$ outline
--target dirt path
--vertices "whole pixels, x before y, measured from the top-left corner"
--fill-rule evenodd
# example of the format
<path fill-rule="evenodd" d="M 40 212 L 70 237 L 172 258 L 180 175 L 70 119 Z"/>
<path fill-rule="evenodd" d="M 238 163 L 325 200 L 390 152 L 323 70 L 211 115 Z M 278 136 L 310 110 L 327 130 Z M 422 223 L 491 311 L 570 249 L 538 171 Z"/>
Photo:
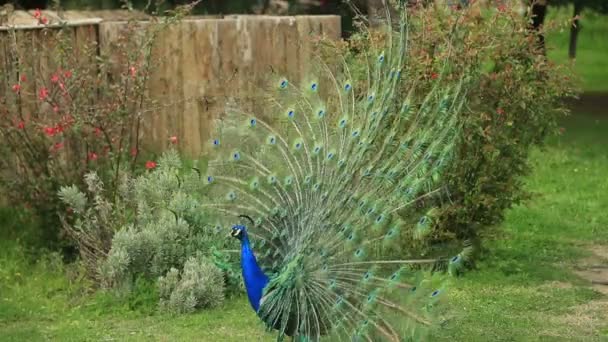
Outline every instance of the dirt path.
<path fill-rule="evenodd" d="M 608 296 L 608 246 L 603 246 L 595 245 L 588 248 L 592 255 L 591 257 L 581 260 L 581 263 L 575 267 L 575 273 L 584 279 L 589 281 L 594 289 Z"/>
<path fill-rule="evenodd" d="M 589 281 L 591 288 L 605 295 L 603 297 L 575 307 L 567 314 L 558 318 L 561 323 L 582 328 L 584 330 L 588 331 L 593 335 L 606 337 L 604 330 L 608 321 L 608 246 L 592 245 L 588 249 L 592 254 L 590 257 L 583 259 L 574 268 L 574 272 L 583 279 Z M 571 337 L 576 338 L 576 336 Z"/>
<path fill-rule="evenodd" d="M 576 112 L 581 113 L 597 115 L 608 115 L 608 93 L 585 93 L 580 95 L 578 100 L 570 101 L 570 108 L 576 109 Z"/>

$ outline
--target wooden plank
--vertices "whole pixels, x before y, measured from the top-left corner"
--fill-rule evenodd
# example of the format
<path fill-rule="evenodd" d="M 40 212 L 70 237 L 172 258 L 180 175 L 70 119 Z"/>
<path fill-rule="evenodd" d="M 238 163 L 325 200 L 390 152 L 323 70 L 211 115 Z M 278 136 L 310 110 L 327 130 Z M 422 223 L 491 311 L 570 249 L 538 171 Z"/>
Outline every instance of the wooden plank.
<path fill-rule="evenodd" d="M 340 17 L 334 16 L 271 17 L 267 16 L 231 16 L 221 19 L 186 19 L 161 32 L 154 43 L 153 56 L 159 63 L 153 66 L 153 72 L 149 80 L 147 95 L 152 99 L 144 114 L 143 140 L 147 149 L 158 152 L 168 148 L 168 137 L 175 135 L 180 139 L 179 149 L 187 156 L 195 157 L 205 152 L 204 147 L 211 138 L 213 120 L 225 114 L 225 104 L 229 98 L 238 98 L 244 109 L 259 115 L 270 115 L 258 98 L 266 89 L 272 71 L 285 76 L 294 82 L 301 80 L 309 71 L 313 53 L 310 38 L 316 35 L 324 35 L 333 39 L 340 39 Z M 85 54 L 82 50 L 90 41 L 98 41 L 100 54 L 110 58 L 111 64 L 117 66 L 106 75 L 117 80 L 124 71 L 124 51 L 119 50 L 116 44 L 128 23 L 124 21 L 104 21 L 98 24 L 71 28 L 75 52 Z M 17 30 L 17 38 L 22 46 L 20 52 L 22 68 L 28 68 L 42 74 L 47 81 L 49 76 L 57 67 L 50 55 L 34 61 L 27 49 L 41 49 L 46 46 L 51 51 L 52 34 L 59 31 L 54 28 L 44 30 Z M 31 84 L 27 90 L 26 111 L 33 112 L 39 104 L 36 97 L 40 85 Z M 7 32 L 1 32 L 0 56 L 5 56 L 8 48 Z M 11 81 L 1 81 L 0 90 L 7 91 L 17 76 L 13 69 Z M 94 14 L 78 14 L 63 12 L 64 17 L 90 19 Z M 154 23 L 148 22 L 141 26 L 140 36 L 129 39 L 138 39 Z"/>

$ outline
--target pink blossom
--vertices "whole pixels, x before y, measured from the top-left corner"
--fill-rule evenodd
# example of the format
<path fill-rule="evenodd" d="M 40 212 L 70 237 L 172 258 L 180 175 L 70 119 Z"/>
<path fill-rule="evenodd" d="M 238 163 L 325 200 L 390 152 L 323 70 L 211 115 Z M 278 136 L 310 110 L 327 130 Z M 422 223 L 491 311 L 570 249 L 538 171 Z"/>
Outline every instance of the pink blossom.
<path fill-rule="evenodd" d="M 48 126 L 43 128 L 43 132 L 48 136 L 51 137 L 55 135 L 57 133 L 54 127 Z"/>
<path fill-rule="evenodd" d="M 48 97 L 49 93 L 48 89 L 44 87 L 42 87 L 39 91 L 39 98 L 42 102 L 43 101 Z"/>
<path fill-rule="evenodd" d="M 152 161 L 147 161 L 145 164 L 146 169 L 150 170 L 156 168 L 157 164 L 156 162 Z"/>

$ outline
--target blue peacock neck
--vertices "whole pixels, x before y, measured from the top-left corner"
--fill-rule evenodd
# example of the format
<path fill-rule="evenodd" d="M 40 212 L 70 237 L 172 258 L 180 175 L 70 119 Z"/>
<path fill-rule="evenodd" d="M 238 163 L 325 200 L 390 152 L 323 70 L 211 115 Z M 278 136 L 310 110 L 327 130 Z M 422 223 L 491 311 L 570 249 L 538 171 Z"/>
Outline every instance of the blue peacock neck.
<path fill-rule="evenodd" d="M 241 239 L 241 262 L 242 274 L 249 301 L 254 311 L 258 312 L 264 288 L 269 283 L 269 278 L 264 273 L 258 264 L 255 256 L 251 247 L 250 242 L 246 233 L 244 233 Z"/>

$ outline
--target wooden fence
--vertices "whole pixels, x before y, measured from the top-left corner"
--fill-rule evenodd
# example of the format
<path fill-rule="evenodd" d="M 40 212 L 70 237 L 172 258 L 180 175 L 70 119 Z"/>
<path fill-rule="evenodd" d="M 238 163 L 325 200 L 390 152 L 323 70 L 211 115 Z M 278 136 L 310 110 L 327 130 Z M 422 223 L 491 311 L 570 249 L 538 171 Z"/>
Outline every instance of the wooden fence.
<path fill-rule="evenodd" d="M 317 35 L 339 40 L 341 33 L 339 16 L 306 16 L 284 17 L 258 16 L 231 16 L 217 19 L 201 18 L 187 18 L 161 32 L 155 42 L 155 53 L 160 55 L 162 62 L 152 73 L 149 83 L 149 95 L 166 105 L 144 117 L 143 142 L 150 148 L 160 152 L 167 144 L 167 137 L 175 135 L 180 138 L 180 150 L 187 155 L 195 157 L 203 151 L 203 146 L 210 137 L 212 119 L 224 110 L 226 98 L 232 96 L 247 98 L 253 89 L 266 80 L 271 69 L 295 80 L 300 79 L 307 69 L 311 60 L 310 37 Z M 112 20 L 113 15 L 110 11 L 98 16 L 80 12 L 61 15 L 49 12 L 43 12 L 53 23 L 62 20 L 70 26 L 75 47 L 79 40 L 97 40 L 100 53 L 110 53 L 114 42 L 128 23 L 123 20 Z M 39 30 L 31 13 L 21 12 L 17 20 L 0 22 L 0 52 L 9 37 L 6 33 L 9 26 L 21 31 L 34 31 Z M 26 38 L 42 42 L 45 38 L 34 33 Z"/>

